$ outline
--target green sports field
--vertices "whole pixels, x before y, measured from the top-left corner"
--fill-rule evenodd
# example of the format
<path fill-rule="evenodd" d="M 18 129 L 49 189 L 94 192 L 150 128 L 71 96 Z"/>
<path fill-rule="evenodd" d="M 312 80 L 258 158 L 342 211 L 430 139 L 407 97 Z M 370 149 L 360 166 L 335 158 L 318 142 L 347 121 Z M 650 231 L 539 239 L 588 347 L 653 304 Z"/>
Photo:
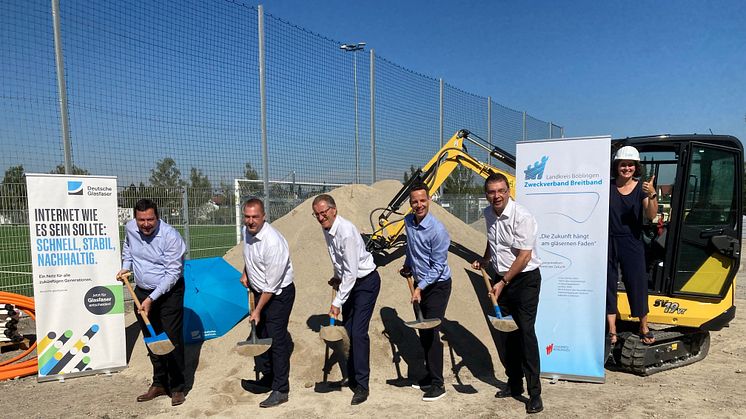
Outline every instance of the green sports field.
<path fill-rule="evenodd" d="M 29 234 L 28 225 L 0 225 L 0 291 L 12 292 L 29 296 L 33 295 L 31 271 Z M 220 256 L 235 245 L 236 241 L 235 225 L 190 225 L 189 230 L 189 238 L 190 258 L 193 259 Z M 184 227 L 177 224 L 176 228 L 184 235 Z M 123 239 L 123 227 L 120 227 L 120 239 Z"/>

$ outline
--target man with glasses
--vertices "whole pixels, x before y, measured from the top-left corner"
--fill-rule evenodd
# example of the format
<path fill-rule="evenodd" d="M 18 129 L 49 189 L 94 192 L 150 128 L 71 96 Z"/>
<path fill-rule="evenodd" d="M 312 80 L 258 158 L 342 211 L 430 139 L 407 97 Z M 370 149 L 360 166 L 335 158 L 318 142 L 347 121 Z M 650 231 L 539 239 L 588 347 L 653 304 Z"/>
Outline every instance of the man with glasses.
<path fill-rule="evenodd" d="M 538 343 L 534 328 L 539 298 L 541 279 L 539 267 L 541 263 L 534 250 L 538 228 L 534 218 L 527 209 L 510 198 L 510 192 L 508 180 L 503 174 L 493 173 L 485 180 L 484 189 L 489 206 L 483 209 L 487 227 L 487 245 L 482 259 L 472 263 L 474 269 L 486 268 L 491 264 L 498 276 L 492 290 L 505 314 L 512 315 L 518 327 L 516 331 L 505 333 L 500 357 L 508 378 L 508 387 L 495 394 L 496 398 L 519 397 L 523 392 L 523 377 L 525 376 L 530 399 L 526 405 L 526 413 L 537 413 L 543 410 L 543 404 L 541 399 L 540 366 Z"/>
<path fill-rule="evenodd" d="M 349 221 L 338 215 L 335 201 L 329 194 L 317 195 L 312 204 L 313 215 L 321 226 L 334 270 L 334 277 L 329 280 L 329 284 L 336 289 L 337 293 L 330 307 L 329 315 L 335 318 L 342 312 L 345 328 L 350 339 L 350 349 L 347 361 L 347 368 L 350 388 L 353 390 L 352 405 L 357 405 L 366 401 L 369 395 L 370 353 L 369 325 L 380 289 L 380 279 L 372 255 L 365 249 L 365 245 L 357 228 Z"/>

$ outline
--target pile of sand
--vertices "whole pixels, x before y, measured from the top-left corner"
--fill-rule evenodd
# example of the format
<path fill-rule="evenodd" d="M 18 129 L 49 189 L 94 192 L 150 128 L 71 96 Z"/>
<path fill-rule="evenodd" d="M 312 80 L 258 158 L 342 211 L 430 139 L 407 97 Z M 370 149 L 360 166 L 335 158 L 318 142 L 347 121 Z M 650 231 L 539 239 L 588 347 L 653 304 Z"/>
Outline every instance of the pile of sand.
<path fill-rule="evenodd" d="M 503 377 L 502 369 L 497 362 L 494 337 L 485 316 L 491 309 L 481 277 L 469 267 L 470 262 L 484 251 L 485 237 L 437 205 L 431 203 L 431 211 L 445 226 L 451 235 L 452 243 L 449 261 L 453 277 L 453 288 L 443 327 L 445 341 L 444 360 L 446 384 L 479 381 L 491 387 L 497 384 L 496 375 Z M 325 346 L 318 336 L 318 326 L 325 323 L 331 295 L 327 281 L 333 273 L 320 226 L 312 216 L 311 198 L 282 218 L 272 223 L 287 239 L 296 276 L 297 293 L 289 328 L 295 345 L 291 361 L 291 399 L 300 392 L 312 394 L 320 389 Z M 403 262 L 403 253 L 401 249 L 386 265 L 378 268 L 382 278 L 382 287 L 370 326 L 371 348 L 371 391 L 381 397 L 384 391 L 409 384 L 408 377 L 416 379 L 424 375 L 423 353 L 413 329 L 406 328 L 402 322 L 414 319 L 406 283 L 397 273 Z M 190 416 L 233 414 L 232 406 L 249 402 L 253 405 L 262 399 L 244 391 L 240 385 L 240 378 L 254 379 L 253 361 L 237 354 L 234 350 L 236 342 L 246 339 L 248 326 L 245 320 L 223 337 L 205 342 L 199 349 L 199 359 L 194 378 L 194 386 L 184 407 Z M 352 185 L 339 188 L 331 192 L 337 203 L 338 213 L 352 222 L 364 233 L 372 232 L 369 220 L 371 210 L 385 206 L 401 187 L 398 181 L 381 181 L 372 186 Z M 136 347 L 128 373 L 149 375 L 150 366 Z M 237 245 L 223 257 L 239 270 L 243 268 L 241 245 Z M 342 397 L 348 404 L 349 392 L 341 392 L 333 397 L 316 396 L 312 399 L 318 412 L 319 404 L 340 402 L 337 398 Z M 334 366 L 328 380 L 341 379 L 339 366 Z M 402 401 L 402 407 L 418 398 L 416 394 L 406 394 Z"/>

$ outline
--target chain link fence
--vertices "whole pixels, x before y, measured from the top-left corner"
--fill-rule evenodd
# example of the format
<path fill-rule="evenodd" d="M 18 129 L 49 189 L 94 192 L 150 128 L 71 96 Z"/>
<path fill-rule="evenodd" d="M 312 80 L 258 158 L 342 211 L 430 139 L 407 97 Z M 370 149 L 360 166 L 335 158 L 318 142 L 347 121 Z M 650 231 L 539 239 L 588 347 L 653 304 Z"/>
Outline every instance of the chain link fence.
<path fill-rule="evenodd" d="M 497 103 L 492 98 L 463 91 L 445 81 L 401 67 L 370 49 L 344 50 L 340 42 L 289 23 L 256 7 L 232 0 L 97 1 L 93 2 L 31 0 L 0 3 L 0 132 L 0 169 L 4 173 L 0 193 L 0 289 L 30 294 L 30 257 L 24 173 L 63 173 L 117 176 L 122 222 L 137 198 L 154 197 L 165 220 L 179 228 L 189 241 L 191 258 L 221 255 L 235 243 L 236 199 L 235 179 L 251 179 L 244 187 L 267 200 L 270 220 L 278 218 L 307 196 L 331 184 L 370 183 L 383 179 L 401 179 L 410 168 L 424 164 L 456 130 L 464 128 L 514 154 L 516 140 L 563 137 L 563 127 Z M 58 2 L 59 31 L 54 31 L 52 7 Z M 490 161 L 483 150 L 469 150 L 477 159 Z M 470 221 L 474 210 L 465 209 L 461 218 Z M 468 206 L 454 201 L 453 208 Z"/>

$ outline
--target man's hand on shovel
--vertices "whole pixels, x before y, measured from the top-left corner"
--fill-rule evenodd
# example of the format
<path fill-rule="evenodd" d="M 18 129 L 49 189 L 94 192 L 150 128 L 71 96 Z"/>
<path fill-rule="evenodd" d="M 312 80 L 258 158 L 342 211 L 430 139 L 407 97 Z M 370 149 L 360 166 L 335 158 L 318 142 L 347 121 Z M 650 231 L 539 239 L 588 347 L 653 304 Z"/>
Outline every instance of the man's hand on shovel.
<path fill-rule="evenodd" d="M 145 314 L 143 315 L 149 316 L 149 314 L 153 301 L 150 297 L 148 297 L 142 301 L 141 304 L 140 314 Z"/>
<path fill-rule="evenodd" d="M 413 293 L 412 294 L 411 299 L 411 303 L 414 303 L 415 301 L 419 303 L 421 303 L 421 289 L 419 288 L 415 288 Z"/>
<path fill-rule="evenodd" d="M 340 309 L 337 307 L 333 305 L 330 305 L 329 316 L 337 320 L 340 314 Z"/>
<path fill-rule="evenodd" d="M 140 303 L 140 307 L 138 311 L 140 314 L 144 314 L 145 316 L 149 316 L 149 313 L 152 306 L 153 301 L 149 296 Z M 129 278 L 132 274 L 132 272 L 126 269 L 122 269 L 117 273 L 116 278 L 118 281 L 123 282 L 125 278 Z"/>
<path fill-rule="evenodd" d="M 495 300 L 497 300 L 505 286 L 505 282 L 501 281 L 497 281 L 493 286 L 491 291 L 495 298 Z"/>
<path fill-rule="evenodd" d="M 490 260 L 487 258 L 480 258 L 471 263 L 472 268 L 476 270 L 485 269 L 489 266 Z"/>
<path fill-rule="evenodd" d="M 124 282 L 124 276 L 130 277 L 128 276 L 132 275 L 131 271 L 130 271 L 126 269 L 121 269 L 116 275 L 115 279 L 118 281 L 123 282 Z"/>
<path fill-rule="evenodd" d="M 249 318 L 249 322 L 251 322 L 253 321 L 255 325 L 258 325 L 260 322 L 260 310 L 259 310 L 255 308 L 255 309 L 251 311 Z"/>

